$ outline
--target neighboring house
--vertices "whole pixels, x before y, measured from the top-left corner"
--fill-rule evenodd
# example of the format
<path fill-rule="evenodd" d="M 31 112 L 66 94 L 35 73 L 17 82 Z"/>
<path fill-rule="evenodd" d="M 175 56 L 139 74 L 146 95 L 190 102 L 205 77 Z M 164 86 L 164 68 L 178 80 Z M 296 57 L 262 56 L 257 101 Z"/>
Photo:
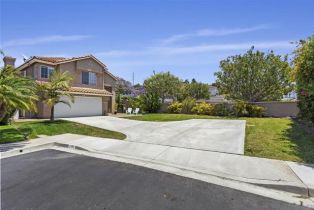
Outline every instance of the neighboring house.
<path fill-rule="evenodd" d="M 292 91 L 287 94 L 283 96 L 282 100 L 285 101 L 296 101 L 297 99 L 297 92 L 293 90 L 294 91 Z"/>
<path fill-rule="evenodd" d="M 64 104 L 60 103 L 55 106 L 55 117 L 67 117 L 90 116 L 105 115 L 105 114 L 114 112 L 115 94 L 115 85 L 117 80 L 116 77 L 109 72 L 105 64 L 104 64 L 92 55 L 87 55 L 85 56 L 68 58 L 58 57 L 50 57 L 34 56 L 27 60 L 17 68 L 20 69 L 23 75 L 32 78 L 38 82 L 47 82 L 50 74 L 56 69 L 57 69 L 63 72 L 66 71 L 73 77 L 71 84 L 70 92 L 74 95 L 75 102 L 70 107 Z M 19 118 L 49 118 L 50 114 L 50 108 L 43 102 L 37 102 L 38 113 L 33 113 L 20 111 Z M 5 56 L 4 60 L 5 64 L 14 66 L 15 58 Z"/>
<path fill-rule="evenodd" d="M 218 94 L 218 88 L 217 87 L 213 85 L 209 85 L 209 90 L 211 98 L 213 96 L 217 96 Z"/>
<path fill-rule="evenodd" d="M 212 85 L 209 85 L 210 99 L 206 100 L 206 102 L 211 103 L 219 103 L 230 102 L 226 99 L 225 99 L 224 95 L 219 95 L 219 93 L 218 89 L 215 84 L 214 82 Z"/>

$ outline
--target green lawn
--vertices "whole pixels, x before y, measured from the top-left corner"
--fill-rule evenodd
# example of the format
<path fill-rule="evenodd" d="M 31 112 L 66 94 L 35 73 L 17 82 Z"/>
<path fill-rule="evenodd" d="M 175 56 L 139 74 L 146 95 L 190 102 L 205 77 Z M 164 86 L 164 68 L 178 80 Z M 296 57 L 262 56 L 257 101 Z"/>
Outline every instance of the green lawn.
<path fill-rule="evenodd" d="M 314 137 L 309 134 L 304 130 L 295 122 L 291 119 L 287 118 L 230 118 L 233 119 L 243 119 L 247 121 L 246 126 L 245 155 L 275 159 L 296 161 L 301 162 L 314 163 Z M 172 121 L 194 119 L 228 119 L 225 117 L 203 116 L 199 115 L 173 114 L 145 114 L 147 115 L 127 117 L 129 119 L 147 121 Z"/>
<path fill-rule="evenodd" d="M 30 133 L 29 138 L 32 139 L 37 137 L 37 135 L 49 135 L 47 136 L 69 133 L 85 135 L 98 137 L 118 139 L 124 139 L 127 137 L 123 134 L 118 132 L 106 130 L 77 123 L 61 120 L 53 122 L 45 121 L 36 121 L 20 122 L 13 124 L 15 125 L 0 126 L 0 143 L 6 143 L 20 141 L 24 140 L 23 133 Z"/>

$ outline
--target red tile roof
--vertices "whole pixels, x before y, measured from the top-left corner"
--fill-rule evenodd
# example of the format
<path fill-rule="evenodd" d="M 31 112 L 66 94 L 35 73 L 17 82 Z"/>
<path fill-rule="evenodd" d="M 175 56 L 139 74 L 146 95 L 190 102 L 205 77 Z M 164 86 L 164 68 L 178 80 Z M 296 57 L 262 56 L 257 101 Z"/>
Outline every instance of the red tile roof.
<path fill-rule="evenodd" d="M 74 94 L 78 94 L 95 95 L 108 96 L 112 96 L 112 92 L 111 94 L 109 91 L 102 89 L 85 88 L 79 87 L 71 87 L 69 91 L 70 92 Z"/>
<path fill-rule="evenodd" d="M 96 59 L 94 56 L 90 55 L 82 55 L 84 56 L 72 57 L 54 57 L 38 56 L 34 56 L 30 57 L 32 58 L 43 61 L 54 63 L 56 63 L 56 64 L 61 62 L 65 62 L 73 60 L 82 59 L 92 57 Z"/>
<path fill-rule="evenodd" d="M 66 60 L 68 58 L 60 57 L 50 57 L 38 56 L 34 56 L 31 58 L 36 58 L 36 59 L 48 62 L 55 63 Z"/>
<path fill-rule="evenodd" d="M 68 62 L 84 59 L 91 58 L 93 59 L 103 67 L 105 72 L 109 75 L 114 79 L 117 80 L 117 79 L 113 74 L 109 72 L 105 64 L 102 63 L 102 62 L 92 55 L 85 55 L 81 56 L 68 58 L 62 57 L 55 57 L 37 56 L 33 56 L 29 59 L 23 64 L 18 67 L 18 69 L 22 70 L 28 66 L 29 66 L 31 62 L 45 62 L 52 65 L 56 65 Z"/>
<path fill-rule="evenodd" d="M 75 95 L 88 95 L 105 96 L 112 96 L 112 93 L 104 89 L 96 89 L 92 88 L 76 87 L 72 86 L 69 90 L 68 92 L 69 92 Z M 44 81 L 40 81 L 36 80 L 37 83 L 40 84 L 44 84 L 49 82 Z"/>

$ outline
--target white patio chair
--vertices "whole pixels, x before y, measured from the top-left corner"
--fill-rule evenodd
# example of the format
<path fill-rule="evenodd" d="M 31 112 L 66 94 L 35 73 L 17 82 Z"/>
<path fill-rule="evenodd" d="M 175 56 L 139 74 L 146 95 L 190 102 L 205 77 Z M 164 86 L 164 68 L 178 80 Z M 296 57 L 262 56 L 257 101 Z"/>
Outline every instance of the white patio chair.
<path fill-rule="evenodd" d="M 128 108 L 126 112 L 126 114 L 132 114 L 132 108 Z"/>
<path fill-rule="evenodd" d="M 140 109 L 138 108 L 136 108 L 133 112 L 133 114 L 137 115 L 138 114 Z"/>

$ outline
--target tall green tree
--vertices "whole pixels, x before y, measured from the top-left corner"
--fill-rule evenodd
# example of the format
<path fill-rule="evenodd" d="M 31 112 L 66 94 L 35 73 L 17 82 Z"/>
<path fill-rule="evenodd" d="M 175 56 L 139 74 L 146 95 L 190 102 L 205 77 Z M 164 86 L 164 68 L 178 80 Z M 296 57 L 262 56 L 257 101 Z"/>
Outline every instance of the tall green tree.
<path fill-rule="evenodd" d="M 74 96 L 68 92 L 70 89 L 70 82 L 72 81 L 72 77 L 66 72 L 60 72 L 57 68 L 49 77 L 48 82 L 40 83 L 39 86 L 40 94 L 43 100 L 50 108 L 51 112 L 50 117 L 50 121 L 54 121 L 54 109 L 55 105 L 59 103 L 63 103 L 71 107 L 70 102 L 74 102 Z M 64 98 L 68 98 L 70 100 L 64 100 Z"/>
<path fill-rule="evenodd" d="M 208 99 L 210 98 L 209 85 L 205 83 L 197 82 L 194 78 L 189 84 L 185 84 L 185 95 L 186 93 L 187 97 L 191 97 L 197 100 L 198 99 Z"/>
<path fill-rule="evenodd" d="M 36 103 L 38 99 L 37 94 L 37 89 L 36 85 L 34 81 L 28 78 L 22 76 L 20 71 L 8 65 L 0 69 L 0 124 L 5 124 L 9 123 L 9 120 L 17 110 L 25 110 L 29 111 L 36 112 Z"/>
<path fill-rule="evenodd" d="M 220 62 L 220 71 L 215 73 L 217 79 L 216 83 L 220 94 L 224 94 L 230 99 L 242 100 L 250 102 L 278 100 L 282 98 L 282 96 L 291 90 L 291 68 L 287 60 L 287 56 L 282 57 L 273 53 L 273 51 L 266 53 L 258 51 L 254 51 L 254 47 L 253 47 L 243 55 L 238 55 L 232 56 Z"/>
<path fill-rule="evenodd" d="M 165 98 L 168 97 L 176 97 L 181 89 L 182 81 L 177 77 L 173 75 L 168 72 L 161 72 L 163 73 L 159 73 L 155 74 L 149 78 L 144 81 L 144 85 L 146 93 L 148 93 L 152 95 L 152 93 L 156 94 L 157 96 L 161 98 L 161 102 L 164 103 Z"/>
<path fill-rule="evenodd" d="M 294 64 L 295 76 L 297 86 L 298 100 L 298 105 L 300 109 L 300 113 L 303 118 L 310 120 L 314 123 L 314 34 L 312 36 L 305 40 L 300 41 L 298 48 L 295 52 Z"/>
<path fill-rule="evenodd" d="M 139 96 L 140 104 L 141 102 L 140 108 L 141 108 L 145 111 L 151 113 L 157 113 L 160 108 L 161 104 L 160 99 L 157 93 L 153 92 L 145 92 L 145 94 Z"/>

